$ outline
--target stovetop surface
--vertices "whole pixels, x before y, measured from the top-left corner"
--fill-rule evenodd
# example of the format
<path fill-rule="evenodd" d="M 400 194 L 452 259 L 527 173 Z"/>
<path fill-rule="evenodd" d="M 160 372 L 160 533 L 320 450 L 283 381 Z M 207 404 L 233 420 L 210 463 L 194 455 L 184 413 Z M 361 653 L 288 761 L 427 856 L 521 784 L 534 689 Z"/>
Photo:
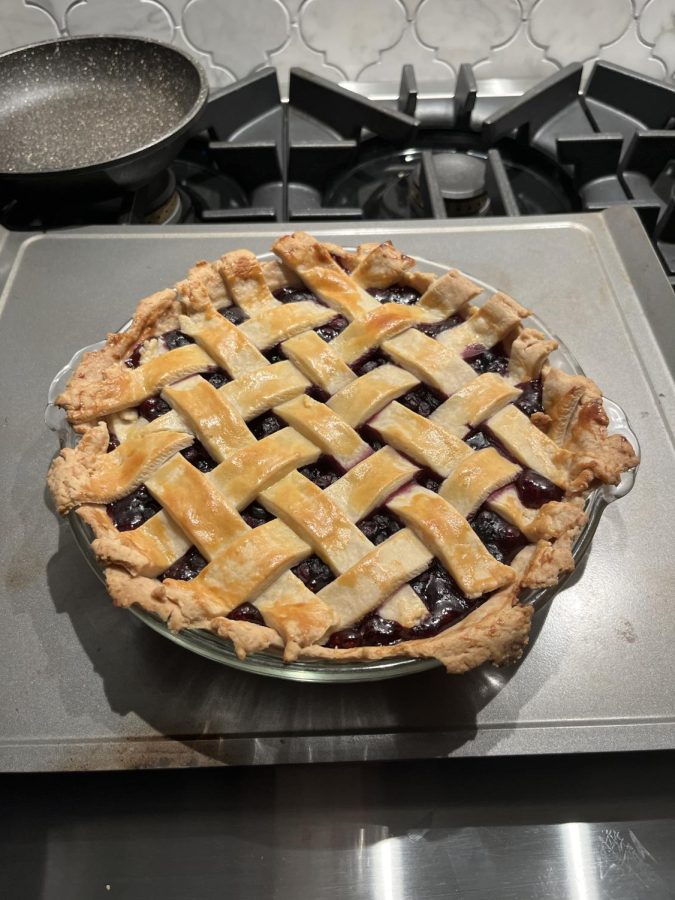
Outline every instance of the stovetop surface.
<path fill-rule="evenodd" d="M 664 361 L 675 359 L 675 316 L 670 289 L 634 212 L 622 208 L 603 215 L 331 225 L 308 222 L 308 230 L 345 245 L 390 238 L 408 253 L 458 267 L 510 293 L 537 313 L 571 348 L 588 374 L 623 406 L 641 441 L 643 461 L 633 492 L 606 511 L 586 561 L 547 610 L 537 616 L 532 647 L 518 667 L 501 670 L 486 667 L 462 677 L 448 677 L 439 669 L 401 680 L 365 685 L 322 685 L 282 683 L 221 667 L 173 645 L 112 604 L 95 576 L 86 569 L 69 529 L 52 510 L 43 479 L 57 444 L 42 422 L 48 384 L 74 351 L 124 323 L 139 297 L 179 279 L 193 262 L 242 246 L 264 253 L 285 225 L 154 228 L 144 227 L 74 229 L 36 235 L 8 234 L 0 244 L 0 380 L 2 384 L 0 513 L 3 620 L 0 648 L 5 664 L 5 688 L 0 699 L 0 768 L 17 771 L 372 759 L 660 748 L 673 745 L 675 726 L 670 685 L 675 684 L 672 547 L 654 512 L 675 505 L 675 452 L 668 422 L 675 421 L 673 374 Z"/>
<path fill-rule="evenodd" d="M 675 283 L 675 86 L 598 60 L 584 82 L 581 63 L 570 64 L 518 96 L 480 92 L 471 65 L 460 65 L 454 93 L 428 92 L 417 84 L 413 67 L 404 64 L 397 98 L 374 101 L 301 69 L 291 69 L 288 102 L 282 102 L 275 70 L 265 68 L 213 95 L 207 106 L 199 135 L 193 136 L 170 167 L 136 191 L 105 198 L 48 192 L 11 196 L 0 178 L 0 224 L 14 230 L 48 230 L 85 225 L 146 224 L 160 226 L 197 223 L 408 220 L 555 214 L 628 206 L 636 209 L 674 287 Z"/>

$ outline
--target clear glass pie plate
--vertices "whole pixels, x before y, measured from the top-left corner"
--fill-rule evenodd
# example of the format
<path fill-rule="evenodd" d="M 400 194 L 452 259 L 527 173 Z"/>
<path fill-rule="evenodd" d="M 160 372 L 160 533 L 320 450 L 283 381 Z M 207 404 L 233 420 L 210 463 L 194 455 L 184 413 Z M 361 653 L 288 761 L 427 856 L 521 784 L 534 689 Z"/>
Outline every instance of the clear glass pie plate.
<path fill-rule="evenodd" d="M 441 665 L 436 660 L 397 658 L 374 661 L 339 662 L 304 659 L 286 665 L 278 651 L 271 650 L 249 655 L 243 660 L 238 658 L 230 642 L 203 630 L 188 630 L 173 632 L 156 616 L 138 607 L 132 606 L 131 611 L 148 626 L 175 643 L 193 652 L 228 666 L 266 676 L 309 682 L 349 682 L 381 680 L 420 672 Z M 626 495 L 633 488 L 637 468 L 623 474 L 620 485 L 603 485 L 588 493 L 585 505 L 588 521 L 575 542 L 573 554 L 577 566 L 588 549 L 604 511 L 610 504 Z M 55 405 L 55 399 L 64 389 L 85 353 L 102 348 L 105 341 L 80 349 L 57 374 L 50 386 L 44 422 L 58 435 L 60 447 L 74 447 L 79 438 L 68 422 L 64 412 Z M 523 323 L 537 329 L 558 342 L 559 347 L 550 357 L 551 364 L 570 374 L 584 374 L 574 357 L 558 336 L 554 334 L 533 314 Z M 74 511 L 68 517 L 76 541 L 89 565 L 100 580 L 105 583 L 103 570 L 90 546 L 94 535 Z M 609 433 L 622 435 L 630 442 L 639 458 L 640 454 L 639 442 L 619 404 L 605 398 L 604 403 L 609 420 Z M 567 576 L 563 576 L 556 585 L 548 588 L 523 592 L 519 600 L 539 609 L 546 605 L 564 585 Z M 422 258 L 416 258 L 421 270 L 443 273 L 449 268 Z M 468 273 L 468 277 L 484 288 L 484 293 L 473 302 L 478 306 L 496 289 Z M 118 330 L 123 331 L 130 326 L 130 320 Z M 260 259 L 273 258 L 270 253 Z"/>

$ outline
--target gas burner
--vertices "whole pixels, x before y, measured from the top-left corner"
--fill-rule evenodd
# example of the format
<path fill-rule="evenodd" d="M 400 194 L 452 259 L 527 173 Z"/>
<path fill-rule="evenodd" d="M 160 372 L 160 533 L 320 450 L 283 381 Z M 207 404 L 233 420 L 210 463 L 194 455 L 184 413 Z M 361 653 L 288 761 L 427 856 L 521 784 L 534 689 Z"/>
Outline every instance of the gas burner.
<path fill-rule="evenodd" d="M 281 222 L 540 215 L 597 210 L 624 204 L 636 209 L 675 287 L 675 87 L 598 60 L 581 88 L 582 63 L 569 64 L 518 98 L 479 94 L 471 65 L 460 64 L 453 96 L 422 95 L 411 66 L 403 66 L 397 103 L 376 102 L 301 69 L 291 68 L 288 104 L 281 101 L 276 71 L 265 68 L 222 90 L 205 106 L 202 133 L 192 138 L 167 170 L 135 193 L 96 203 L 70 195 L 59 199 L 50 194 L 21 199 L 0 198 L 0 224 L 11 229 L 30 230 L 89 225 L 169 225 L 179 223 Z"/>
<path fill-rule="evenodd" d="M 186 198 L 191 206 L 196 220 L 203 220 L 210 210 L 232 210 L 243 209 L 249 206 L 249 200 L 243 189 L 235 180 L 224 173 L 215 165 L 196 161 L 191 158 L 178 157 L 171 166 L 182 196 Z M 189 147 L 185 155 L 191 151 Z"/>
<path fill-rule="evenodd" d="M 386 167 L 381 183 L 363 203 L 364 217 L 369 219 L 388 218 L 421 218 L 429 215 L 425 168 L 421 151 L 410 151 Z M 487 215 L 489 208 L 489 199 L 486 182 L 487 166 L 485 157 L 456 150 L 432 153 L 432 163 L 446 215 L 452 217 Z M 354 206 L 350 201 L 357 198 L 344 197 L 344 202 Z M 343 199 L 336 199 L 336 205 L 341 205 Z M 329 202 L 333 204 L 334 198 L 329 194 Z"/>
<path fill-rule="evenodd" d="M 183 202 L 180 194 L 177 189 L 175 173 L 169 169 L 161 173 L 148 184 L 133 194 L 131 203 L 122 201 L 118 221 L 122 224 L 136 223 L 140 224 L 157 225 L 175 224 L 183 221 Z"/>
<path fill-rule="evenodd" d="M 37 230 L 97 224 L 112 225 L 127 224 L 167 225 L 187 221 L 190 204 L 178 189 L 174 173 L 168 169 L 158 175 L 146 185 L 131 193 L 123 193 L 116 197 L 91 202 L 72 193 L 51 195 L 44 197 L 33 196 L 9 202 L 0 213 L 0 220 L 7 228 L 21 230 Z"/>
<path fill-rule="evenodd" d="M 433 154 L 433 163 L 441 195 L 443 200 L 448 217 L 480 215 L 485 213 L 489 205 L 486 181 L 487 164 L 484 158 L 455 150 L 454 152 L 441 152 Z M 411 185 L 415 191 L 415 195 L 421 200 L 422 194 L 420 187 L 423 176 L 423 168 L 421 163 L 414 171 L 411 177 Z"/>
<path fill-rule="evenodd" d="M 182 202 L 181 195 L 178 191 L 174 191 L 166 201 L 159 208 L 150 211 L 143 216 L 143 224 L 158 225 L 163 225 L 174 224 L 183 221 L 182 214 Z"/>
<path fill-rule="evenodd" d="M 568 212 L 580 208 L 568 174 L 543 154 L 510 140 L 500 141 L 498 161 L 481 147 L 478 135 L 435 132 L 422 135 L 416 148 L 385 152 L 379 144 L 364 145 L 363 158 L 329 185 L 324 196 L 324 207 L 361 208 L 365 219 L 378 220 L 499 215 L 504 213 L 500 181 L 495 172 L 495 167 L 503 168 L 521 214 L 543 214 Z"/>

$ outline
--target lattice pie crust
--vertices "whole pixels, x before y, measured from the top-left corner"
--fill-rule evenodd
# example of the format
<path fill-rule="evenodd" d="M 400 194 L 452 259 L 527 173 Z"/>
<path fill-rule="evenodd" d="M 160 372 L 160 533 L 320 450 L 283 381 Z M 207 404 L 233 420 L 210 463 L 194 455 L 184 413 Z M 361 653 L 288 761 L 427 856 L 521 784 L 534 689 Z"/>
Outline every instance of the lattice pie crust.
<path fill-rule="evenodd" d="M 556 344 L 522 322 L 529 312 L 502 292 L 474 304 L 482 290 L 455 269 L 439 277 L 414 270 L 414 262 L 388 243 L 360 245 L 354 253 L 297 232 L 280 238 L 272 248 L 279 260 L 262 262 L 245 249 L 228 253 L 214 263 L 198 262 L 182 283 L 140 301 L 129 331 L 108 335 L 105 348 L 86 355 L 58 401 L 82 438 L 74 449 L 62 449 L 47 477 L 60 512 L 76 511 L 95 533 L 93 548 L 104 568 L 109 592 L 118 606 L 137 604 L 163 618 L 171 629 L 202 628 L 232 641 L 239 655 L 279 647 L 288 663 L 305 656 L 339 661 L 405 657 L 437 657 L 450 672 L 463 672 L 488 660 L 500 664 L 519 658 L 527 641 L 532 609 L 517 602 L 521 589 L 551 585 L 574 566 L 570 548 L 584 523 L 583 494 L 597 482 L 614 483 L 638 461 L 625 439 L 607 434 L 601 393 L 592 381 L 560 372 L 547 361 Z"/>

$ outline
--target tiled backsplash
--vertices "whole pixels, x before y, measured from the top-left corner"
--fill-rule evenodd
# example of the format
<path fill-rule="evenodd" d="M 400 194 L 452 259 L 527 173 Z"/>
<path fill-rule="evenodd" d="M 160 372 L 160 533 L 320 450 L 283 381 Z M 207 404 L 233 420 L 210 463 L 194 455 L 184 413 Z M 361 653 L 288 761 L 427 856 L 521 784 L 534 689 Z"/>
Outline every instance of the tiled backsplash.
<path fill-rule="evenodd" d="M 472 62 L 478 79 L 499 78 L 530 80 L 545 76 L 571 61 L 609 60 L 654 77 L 672 79 L 675 68 L 675 0 L 0 0 L 0 51 L 64 35 L 110 32 L 149 36 L 185 48 L 202 61 L 214 86 L 227 84 L 266 64 L 276 66 L 285 82 L 290 66 L 301 66 L 338 81 L 397 82 L 403 62 L 415 64 L 418 81 L 453 83 L 459 63 Z"/>

